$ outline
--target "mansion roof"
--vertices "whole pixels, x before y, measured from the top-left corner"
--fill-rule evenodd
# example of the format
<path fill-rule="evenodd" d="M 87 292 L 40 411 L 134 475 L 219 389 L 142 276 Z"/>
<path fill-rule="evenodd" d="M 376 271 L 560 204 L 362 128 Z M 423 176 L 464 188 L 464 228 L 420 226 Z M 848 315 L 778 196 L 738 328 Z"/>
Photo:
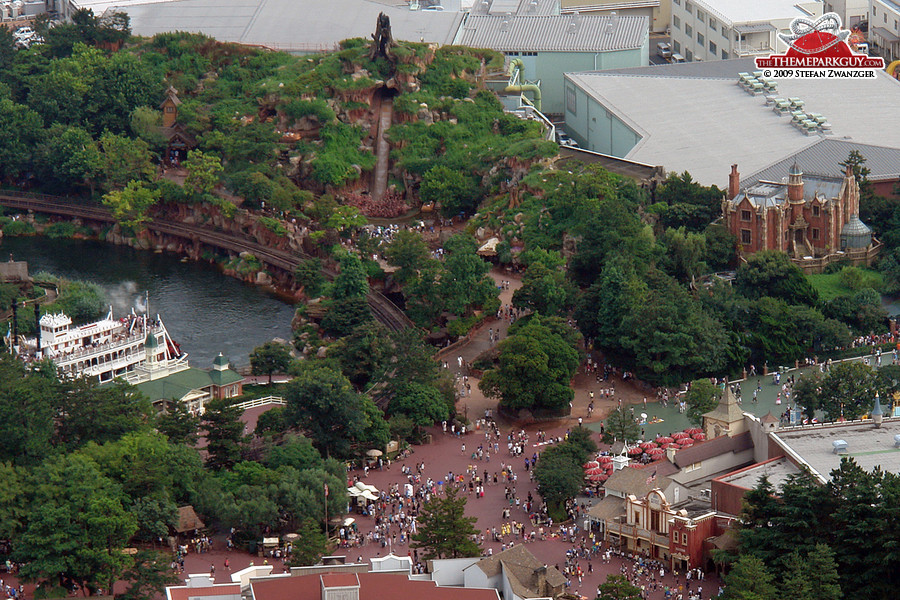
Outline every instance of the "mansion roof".
<path fill-rule="evenodd" d="M 784 205 L 787 199 L 787 182 L 759 181 L 740 192 L 731 202 L 736 205 L 746 198 L 756 207 L 772 208 Z M 843 180 L 838 178 L 812 177 L 804 175 L 803 181 L 804 189 L 804 199 L 808 201 L 816 199 L 823 202 L 839 196 Z"/>

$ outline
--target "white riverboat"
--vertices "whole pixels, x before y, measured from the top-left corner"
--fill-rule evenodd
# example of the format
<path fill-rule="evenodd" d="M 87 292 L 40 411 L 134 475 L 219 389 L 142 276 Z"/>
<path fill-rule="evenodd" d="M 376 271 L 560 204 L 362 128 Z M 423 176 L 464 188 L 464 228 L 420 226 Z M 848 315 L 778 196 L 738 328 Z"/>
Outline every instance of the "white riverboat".
<path fill-rule="evenodd" d="M 57 367 L 61 376 L 75 378 L 86 377 L 105 382 L 120 376 L 126 377 L 148 365 L 159 364 L 187 368 L 187 356 L 171 338 L 159 316 L 154 319 L 132 313 L 123 318 L 115 319 L 111 307 L 105 319 L 74 327 L 71 318 L 63 313 L 45 314 L 39 319 L 39 335 L 34 338 L 22 339 L 16 347 L 17 354 L 27 362 L 49 358 Z"/>

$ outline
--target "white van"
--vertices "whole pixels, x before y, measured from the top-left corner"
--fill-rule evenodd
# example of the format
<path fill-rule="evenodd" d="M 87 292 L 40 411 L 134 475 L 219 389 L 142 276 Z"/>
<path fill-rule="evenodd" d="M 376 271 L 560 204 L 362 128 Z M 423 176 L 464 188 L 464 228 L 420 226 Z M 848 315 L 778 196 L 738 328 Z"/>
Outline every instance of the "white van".
<path fill-rule="evenodd" d="M 677 53 L 673 53 L 669 59 L 670 63 L 685 63 L 686 61 L 684 57 L 681 54 Z"/>
<path fill-rule="evenodd" d="M 657 44 L 657 53 L 661 58 L 668 59 L 672 56 L 672 52 L 671 45 L 668 43 L 662 42 Z"/>

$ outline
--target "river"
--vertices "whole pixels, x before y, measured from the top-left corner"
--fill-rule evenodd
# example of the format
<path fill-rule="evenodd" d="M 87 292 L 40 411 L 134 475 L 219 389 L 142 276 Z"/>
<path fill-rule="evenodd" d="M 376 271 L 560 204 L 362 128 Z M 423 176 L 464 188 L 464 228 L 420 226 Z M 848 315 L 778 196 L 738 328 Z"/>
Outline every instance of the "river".
<path fill-rule="evenodd" d="M 174 254 L 161 254 L 93 241 L 32 237 L 0 238 L 0 260 L 8 260 L 10 253 L 15 260 L 28 260 L 30 275 L 43 270 L 63 277 L 94 282 L 105 290 L 116 315 L 122 315 L 143 302 L 143 294 L 149 292 L 151 314 L 159 314 L 173 339 L 187 352 L 192 366 L 210 369 L 214 358 L 221 351 L 235 367 L 249 364 L 249 353 L 257 346 L 276 337 L 291 339 L 290 323 L 294 312 L 294 306 L 259 288 L 221 274 L 214 266 L 205 263 L 183 262 Z"/>

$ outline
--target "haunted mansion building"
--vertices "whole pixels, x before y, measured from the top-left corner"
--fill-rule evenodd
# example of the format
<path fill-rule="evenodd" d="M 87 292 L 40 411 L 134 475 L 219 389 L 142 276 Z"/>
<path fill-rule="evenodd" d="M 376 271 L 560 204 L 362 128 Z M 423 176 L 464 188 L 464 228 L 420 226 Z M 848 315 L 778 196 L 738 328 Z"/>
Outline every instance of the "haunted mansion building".
<path fill-rule="evenodd" d="M 722 205 L 724 221 L 727 228 L 738 240 L 742 254 L 749 254 L 764 250 L 777 250 L 787 253 L 793 262 L 807 272 L 821 272 L 829 263 L 839 261 L 857 265 L 872 265 L 881 245 L 872 235 L 871 229 L 859 220 L 859 187 L 849 167 L 843 177 L 805 176 L 796 163 L 790 169 L 787 178 L 779 182 L 761 180 L 741 189 L 737 165 L 733 165 L 729 179 L 728 194 Z"/>

